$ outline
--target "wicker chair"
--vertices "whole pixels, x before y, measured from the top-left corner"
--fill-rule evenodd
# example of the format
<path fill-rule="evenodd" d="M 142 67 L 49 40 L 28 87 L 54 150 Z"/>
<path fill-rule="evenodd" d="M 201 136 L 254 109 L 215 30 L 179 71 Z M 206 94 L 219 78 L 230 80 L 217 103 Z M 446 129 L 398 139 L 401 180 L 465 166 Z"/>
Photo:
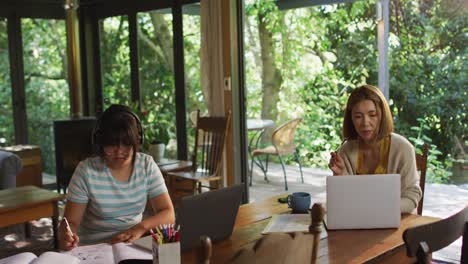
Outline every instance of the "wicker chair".
<path fill-rule="evenodd" d="M 297 118 L 283 124 L 274 130 L 272 134 L 272 145 L 266 147 L 253 150 L 252 155 L 251 165 L 250 186 L 252 185 L 253 169 L 254 162 L 256 157 L 262 155 L 266 155 L 266 161 L 265 170 L 263 170 L 265 176 L 265 180 L 267 180 L 266 174 L 268 170 L 268 161 L 270 155 L 277 155 L 283 168 L 285 186 L 285 190 L 288 190 L 287 181 L 287 177 L 284 162 L 282 156 L 290 154 L 294 154 L 296 161 L 299 165 L 301 176 L 301 180 L 304 184 L 302 168 L 299 157 L 297 148 L 293 141 L 295 133 L 299 124 L 302 120 L 302 118 Z"/>

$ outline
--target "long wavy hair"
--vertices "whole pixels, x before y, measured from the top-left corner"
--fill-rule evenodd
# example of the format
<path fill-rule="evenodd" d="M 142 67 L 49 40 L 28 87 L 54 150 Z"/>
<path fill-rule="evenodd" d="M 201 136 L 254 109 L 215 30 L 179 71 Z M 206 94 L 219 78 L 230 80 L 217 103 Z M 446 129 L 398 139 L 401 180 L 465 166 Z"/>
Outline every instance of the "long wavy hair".
<path fill-rule="evenodd" d="M 354 106 L 362 101 L 367 100 L 372 101 L 375 105 L 378 113 L 381 117 L 377 139 L 379 140 L 391 134 L 394 129 L 393 120 L 389 106 L 384 96 L 380 90 L 376 87 L 371 85 L 366 84 L 354 89 L 351 93 L 348 99 L 345 112 L 343 124 L 343 129 L 342 133 L 345 140 L 350 140 L 358 138 L 358 134 L 356 130 L 352 121 L 352 110 Z"/>

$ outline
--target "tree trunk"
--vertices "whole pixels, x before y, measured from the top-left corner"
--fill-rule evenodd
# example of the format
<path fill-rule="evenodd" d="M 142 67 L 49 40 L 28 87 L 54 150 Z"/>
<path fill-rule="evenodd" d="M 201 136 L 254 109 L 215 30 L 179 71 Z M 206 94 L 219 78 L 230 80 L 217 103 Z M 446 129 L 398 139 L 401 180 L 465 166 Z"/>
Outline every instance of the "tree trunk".
<path fill-rule="evenodd" d="M 279 92 L 283 80 L 281 71 L 277 67 L 275 63 L 275 50 L 273 37 L 273 33 L 269 31 L 266 25 L 266 15 L 259 12 L 258 17 L 259 37 L 261 50 L 262 72 L 262 89 L 263 93 L 262 100 L 262 106 L 261 115 L 262 119 L 270 119 L 277 122 L 278 110 L 277 104 L 279 100 Z M 266 134 L 264 139 L 269 139 L 271 134 Z"/>
<path fill-rule="evenodd" d="M 154 28 L 154 37 L 158 46 L 159 46 L 164 58 L 166 64 L 170 65 L 170 68 L 174 71 L 173 45 L 173 38 L 163 14 L 159 14 L 154 12 L 150 13 L 152 24 Z"/>
<path fill-rule="evenodd" d="M 154 12 L 150 13 L 152 24 L 154 28 L 154 34 L 155 42 L 160 49 L 162 55 L 165 61 L 165 63 L 169 65 L 172 72 L 174 73 L 173 41 L 173 37 L 170 30 L 168 26 L 168 22 L 164 18 L 164 14 L 160 14 Z M 187 74 L 187 70 L 186 69 L 184 74 L 185 78 L 185 87 L 186 91 L 192 91 L 192 84 L 191 86 L 192 80 L 191 82 L 192 77 Z"/>

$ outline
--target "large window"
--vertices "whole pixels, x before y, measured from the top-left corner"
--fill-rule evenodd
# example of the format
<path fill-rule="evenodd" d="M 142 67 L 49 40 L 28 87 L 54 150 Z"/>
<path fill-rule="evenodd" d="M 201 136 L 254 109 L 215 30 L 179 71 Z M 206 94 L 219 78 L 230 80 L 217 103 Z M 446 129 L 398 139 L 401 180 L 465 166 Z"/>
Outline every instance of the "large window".
<path fill-rule="evenodd" d="M 128 21 L 127 16 L 120 16 L 116 17 L 110 17 L 100 21 L 100 43 L 103 94 L 105 109 L 112 104 L 128 104 L 131 102 L 130 73 L 130 59 Z"/>
<path fill-rule="evenodd" d="M 247 102 L 247 118 L 262 119 L 271 119 L 278 125 L 297 117 L 303 118 L 296 135 L 296 142 L 299 146 L 302 163 L 306 166 L 326 167 L 330 150 L 335 151 L 341 142 L 342 108 L 347 99 L 348 91 L 357 85 L 367 82 L 373 84 L 377 84 L 377 34 L 375 14 L 375 1 L 360 1 L 351 3 L 324 5 L 286 9 L 272 1 L 253 1 L 246 1 L 246 11 L 244 32 L 245 54 L 245 71 Z M 271 133 L 265 133 L 263 140 L 265 144 L 271 141 Z M 288 157 L 291 164 L 295 163 L 292 155 Z"/>
<path fill-rule="evenodd" d="M 0 18 L 0 105 L 3 105 L 0 109 L 0 124 L 2 124 L 0 127 L 0 146 L 12 145 L 15 143 L 14 136 L 13 116 L 12 99 L 12 92 L 10 79 L 10 75 L 9 56 L 8 47 L 7 24 L 6 19 Z"/>
<path fill-rule="evenodd" d="M 305 165 L 326 168 L 330 151 L 335 151 L 341 142 L 342 109 L 351 90 L 362 83 L 378 85 L 377 25 L 384 25 L 376 15 L 376 1 L 348 1 L 338 4 L 303 7 L 291 0 L 287 5 L 277 1 L 260 1 L 246 0 L 245 32 L 246 87 L 248 99 L 247 117 L 273 119 L 277 125 L 292 117 L 303 116 L 303 122 L 298 131 L 297 143 L 301 148 L 301 156 Z M 430 144 L 427 178 L 429 182 L 444 183 L 463 183 L 467 181 L 463 167 L 467 159 L 467 96 L 466 43 L 467 13 L 462 1 L 440 1 L 420 2 L 408 0 L 390 1 L 388 50 L 389 56 L 389 103 L 393 114 L 396 132 L 408 138 L 419 153 L 424 143 Z"/>
<path fill-rule="evenodd" d="M 201 53 L 201 29 L 200 4 L 192 4 L 183 6 L 182 5 L 183 21 L 183 31 L 184 53 L 185 81 L 186 107 L 188 113 L 187 124 L 187 139 L 189 152 L 193 150 L 192 147 L 193 145 L 195 132 L 193 128 L 194 126 L 194 113 L 199 109 L 203 115 L 207 113 L 206 99 L 204 97 L 201 86 L 201 63 L 200 59 Z"/>
<path fill-rule="evenodd" d="M 55 173 L 55 158 L 53 132 L 53 120 L 68 118 L 68 113 L 70 112 L 67 80 L 66 53 L 66 44 L 65 21 L 59 20 L 22 19 L 22 27 L 24 52 L 24 78 L 25 86 L 29 144 L 40 145 L 44 164 L 43 171 L 49 173 Z"/>
<path fill-rule="evenodd" d="M 172 14 L 170 9 L 166 9 L 143 13 L 138 13 L 138 24 L 139 61 L 140 79 L 140 87 L 142 104 L 141 109 L 143 112 L 142 120 L 145 124 L 146 135 L 148 143 L 152 143 L 161 142 L 167 145 L 165 157 L 174 159 L 177 157 L 176 126 L 176 118 L 174 68 L 173 34 L 172 25 L 173 21 Z"/>

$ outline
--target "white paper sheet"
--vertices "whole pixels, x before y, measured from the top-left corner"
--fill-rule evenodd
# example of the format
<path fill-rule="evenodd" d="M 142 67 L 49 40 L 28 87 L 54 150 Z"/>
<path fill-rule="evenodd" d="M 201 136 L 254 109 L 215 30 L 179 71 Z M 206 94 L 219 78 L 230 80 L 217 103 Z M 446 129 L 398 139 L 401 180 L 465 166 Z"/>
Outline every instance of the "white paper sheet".
<path fill-rule="evenodd" d="M 85 246 L 80 246 L 75 248 L 70 251 L 63 253 L 67 253 L 80 259 L 80 264 L 84 264 L 107 263 L 114 263 L 114 258 L 112 244 L 102 243 L 100 244 L 91 245 Z"/>
<path fill-rule="evenodd" d="M 107 263 L 111 264 L 114 263 L 118 263 L 123 260 L 130 259 L 152 259 L 152 255 L 151 251 L 144 250 L 137 247 L 129 243 L 118 243 L 113 245 L 106 243 L 98 244 L 78 247 L 66 253 L 76 257 L 80 259 L 80 264 L 94 264 Z"/>
<path fill-rule="evenodd" d="M 66 254 L 54 252 L 48 251 L 50 252 L 45 252 L 39 256 L 40 257 L 33 261 L 34 264 L 76 264 L 81 263 L 79 259 L 73 256 Z"/>
<path fill-rule="evenodd" d="M 34 253 L 28 252 L 20 253 L 0 260 L 0 264 L 77 264 L 81 261 L 77 258 L 68 254 L 59 253 L 50 251 L 49 252 L 45 252 L 38 257 Z"/>
<path fill-rule="evenodd" d="M 130 243 L 118 243 L 113 245 L 113 251 L 115 263 L 118 263 L 123 260 L 130 259 L 152 259 L 152 252 L 150 251 L 145 250 L 133 245 Z"/>
<path fill-rule="evenodd" d="M 262 234 L 275 233 L 305 232 L 309 232 L 309 226 L 311 222 L 311 218 L 309 214 L 282 214 L 278 215 L 273 215 L 269 223 L 262 232 Z M 323 227 L 320 236 L 321 240 L 322 239 L 326 238 L 328 234 Z"/>
<path fill-rule="evenodd" d="M 144 236 L 146 237 L 141 237 L 141 238 L 132 242 L 135 245 L 150 251 L 152 251 L 152 242 L 153 238 L 150 236 Z"/>
<path fill-rule="evenodd" d="M 0 259 L 0 264 L 19 264 L 30 263 L 38 257 L 33 253 L 29 252 L 23 252 L 25 253 L 20 253 L 6 258 Z"/>

